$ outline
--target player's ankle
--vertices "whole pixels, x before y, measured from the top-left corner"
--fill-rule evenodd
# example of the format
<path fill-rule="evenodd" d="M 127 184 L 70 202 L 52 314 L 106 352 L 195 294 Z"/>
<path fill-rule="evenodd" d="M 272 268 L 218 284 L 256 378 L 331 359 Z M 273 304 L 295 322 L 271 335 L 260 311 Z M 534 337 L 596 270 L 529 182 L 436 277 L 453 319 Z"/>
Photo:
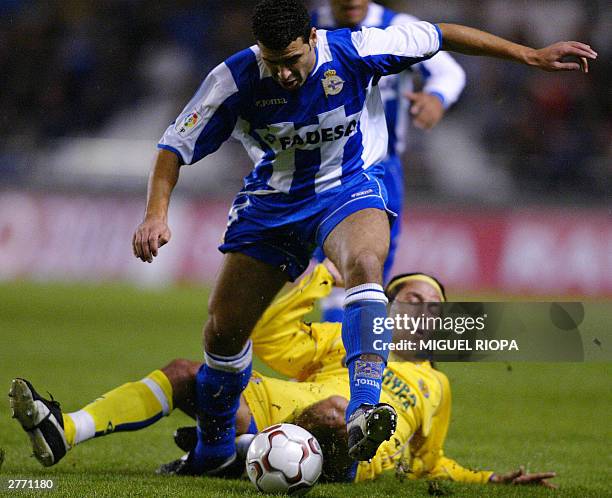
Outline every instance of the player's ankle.
<path fill-rule="evenodd" d="M 215 445 L 209 444 L 206 445 L 199 441 L 192 453 L 191 457 L 193 466 L 200 474 L 216 468 L 222 465 L 236 454 L 236 448 L 233 440 L 230 444 L 224 443 Z"/>

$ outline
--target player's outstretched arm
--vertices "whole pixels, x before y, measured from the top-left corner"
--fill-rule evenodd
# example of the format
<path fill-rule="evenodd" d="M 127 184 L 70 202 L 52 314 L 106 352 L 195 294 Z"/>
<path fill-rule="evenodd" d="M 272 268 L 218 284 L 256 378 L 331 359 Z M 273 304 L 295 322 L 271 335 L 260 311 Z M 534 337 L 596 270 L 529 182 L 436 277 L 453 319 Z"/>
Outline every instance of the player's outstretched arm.
<path fill-rule="evenodd" d="M 554 478 L 557 474 L 554 472 L 526 473 L 525 468 L 522 466 L 516 471 L 503 474 L 499 474 L 495 473 L 490 477 L 489 482 L 495 484 L 529 485 L 538 485 L 553 489 L 558 487 L 554 484 L 549 482 L 548 479 Z"/>
<path fill-rule="evenodd" d="M 135 256 L 145 262 L 151 263 L 158 253 L 158 249 L 170 240 L 171 233 L 167 223 L 168 219 L 168 210 L 171 194 L 178 180 L 180 165 L 177 155 L 170 151 L 161 149 L 158 154 L 156 162 L 150 174 L 148 183 L 147 202 L 144 220 L 137 228 L 133 236 L 133 251 Z"/>
<path fill-rule="evenodd" d="M 303 373 L 326 357 L 330 358 L 330 350 L 338 349 L 335 341 L 339 338 L 339 326 L 327 324 L 306 324 L 303 316 L 312 311 L 315 301 L 328 295 L 333 287 L 333 277 L 325 266 L 317 265 L 311 274 L 303 278 L 298 285 L 285 294 L 275 299 L 257 323 L 251 335 L 254 353 L 265 363 L 284 375 L 295 378 L 301 378 Z M 337 333 L 324 333 L 332 330 Z"/>
<path fill-rule="evenodd" d="M 427 472 L 422 473 L 418 476 L 432 480 L 447 480 L 469 484 L 495 484 L 518 485 L 528 485 L 541 486 L 549 488 L 555 488 L 558 487 L 548 480 L 554 478 L 557 473 L 551 472 L 527 473 L 522 465 L 518 470 L 506 473 L 496 473 L 489 471 L 485 471 L 473 470 L 462 466 L 454 460 L 443 455 L 440 455 L 433 468 Z"/>
<path fill-rule="evenodd" d="M 539 68 L 546 71 L 574 71 L 581 70 L 588 73 L 588 60 L 593 60 L 597 58 L 597 53 L 588 45 L 575 41 L 559 42 L 541 49 L 535 49 L 514 43 L 489 33 L 461 25 L 442 23 L 438 25 L 443 37 L 442 49 L 472 55 L 482 55 L 511 60 Z"/>

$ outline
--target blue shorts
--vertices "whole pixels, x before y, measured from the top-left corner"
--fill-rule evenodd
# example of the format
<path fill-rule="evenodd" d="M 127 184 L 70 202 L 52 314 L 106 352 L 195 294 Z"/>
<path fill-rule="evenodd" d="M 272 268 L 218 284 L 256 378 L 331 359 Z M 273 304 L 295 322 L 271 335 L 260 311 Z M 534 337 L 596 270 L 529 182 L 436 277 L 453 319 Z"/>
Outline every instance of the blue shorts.
<path fill-rule="evenodd" d="M 360 174 L 354 180 L 308 199 L 293 199 L 287 194 L 277 193 L 264 195 L 242 191 L 237 195 L 229 212 L 228 223 L 223 242 L 218 249 L 223 253 L 239 252 L 279 268 L 286 272 L 290 281 L 297 279 L 307 268 L 314 249 L 318 246 L 322 247 L 327 237 L 340 222 L 352 214 L 363 209 L 373 208 L 386 211 L 392 221 L 397 215 L 387 207 L 387 194 L 382 179 L 385 170 L 379 166 L 374 166 Z"/>

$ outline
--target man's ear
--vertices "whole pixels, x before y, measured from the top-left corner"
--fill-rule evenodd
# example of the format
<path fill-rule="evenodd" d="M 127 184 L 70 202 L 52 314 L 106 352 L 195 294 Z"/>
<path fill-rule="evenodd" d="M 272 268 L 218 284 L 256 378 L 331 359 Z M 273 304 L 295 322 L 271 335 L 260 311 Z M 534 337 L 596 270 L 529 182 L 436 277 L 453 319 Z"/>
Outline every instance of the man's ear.
<path fill-rule="evenodd" d="M 317 40 L 316 28 L 312 26 L 309 39 L 309 43 L 312 47 L 316 46 Z"/>

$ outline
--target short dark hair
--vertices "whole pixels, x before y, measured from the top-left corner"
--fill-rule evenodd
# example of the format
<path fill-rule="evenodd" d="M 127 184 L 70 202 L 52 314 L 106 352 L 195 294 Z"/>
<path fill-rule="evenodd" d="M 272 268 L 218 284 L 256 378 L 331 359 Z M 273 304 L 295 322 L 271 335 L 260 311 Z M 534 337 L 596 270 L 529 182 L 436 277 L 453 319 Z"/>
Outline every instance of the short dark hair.
<path fill-rule="evenodd" d="M 309 40 L 311 28 L 310 16 L 302 0 L 261 0 L 256 4 L 252 20 L 252 30 L 256 40 L 261 43 L 267 48 L 275 50 L 282 50 L 299 37 L 302 37 L 305 44 Z"/>
<path fill-rule="evenodd" d="M 421 275 L 430 278 L 438 284 L 442 293 L 442 297 L 445 302 L 447 299 L 444 286 L 437 278 L 431 275 L 423 273 L 417 272 L 407 273 L 396 275 L 389 281 L 385 288 L 385 292 L 389 301 L 393 301 L 401 288 L 399 287 L 392 289 L 393 283 L 401 279 L 412 276 L 416 276 Z"/>

